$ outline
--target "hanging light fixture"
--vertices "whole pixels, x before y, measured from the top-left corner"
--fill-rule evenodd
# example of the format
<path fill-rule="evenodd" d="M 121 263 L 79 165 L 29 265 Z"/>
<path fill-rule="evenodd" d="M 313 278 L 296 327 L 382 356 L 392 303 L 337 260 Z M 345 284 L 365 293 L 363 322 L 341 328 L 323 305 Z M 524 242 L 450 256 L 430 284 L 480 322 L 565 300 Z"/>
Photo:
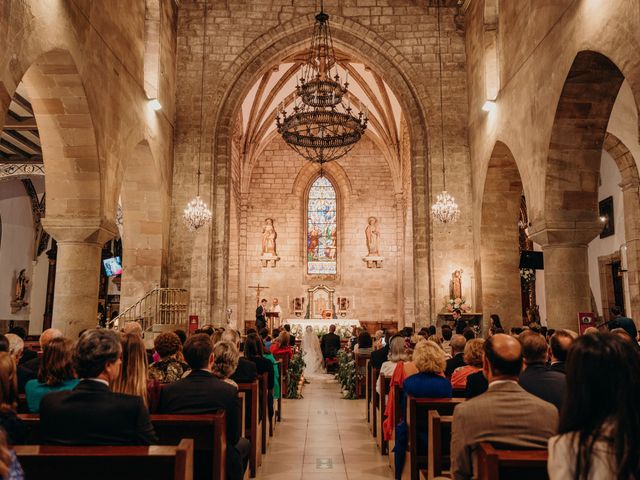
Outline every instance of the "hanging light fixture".
<path fill-rule="evenodd" d="M 184 222 L 187 228 L 190 232 L 194 232 L 211 221 L 212 217 L 212 212 L 203 201 L 200 196 L 200 190 L 199 192 L 201 172 L 201 155 L 202 147 L 203 125 L 204 83 L 205 55 L 206 30 L 208 5 L 208 0 L 205 0 L 204 7 L 203 37 L 202 48 L 201 92 L 200 113 L 200 134 L 198 154 L 197 185 L 197 195 L 189 202 L 184 210 L 183 217 Z"/>
<path fill-rule="evenodd" d="M 446 189 L 446 179 L 444 151 L 444 121 L 443 98 L 442 69 L 441 37 L 440 32 L 440 0 L 438 0 L 437 7 L 437 21 L 438 53 L 440 78 L 439 83 L 441 127 L 441 153 L 442 163 L 443 191 L 437 195 L 436 201 L 431 208 L 431 212 L 433 219 L 443 224 L 454 223 L 458 218 L 460 214 L 460 210 L 453 196 L 448 193 Z"/>
<path fill-rule="evenodd" d="M 323 1 L 319 12 L 315 17 L 315 22 L 311 45 L 307 60 L 302 68 L 301 75 L 297 80 L 294 105 L 292 111 L 288 113 L 283 101 L 276 110 L 276 125 L 285 142 L 306 160 L 321 164 L 342 158 L 360 140 L 367 126 L 368 114 L 366 107 L 360 109 L 357 115 L 353 115 L 348 90 L 348 70 L 343 84 L 340 78 L 329 25 L 329 15 L 323 11 Z"/>

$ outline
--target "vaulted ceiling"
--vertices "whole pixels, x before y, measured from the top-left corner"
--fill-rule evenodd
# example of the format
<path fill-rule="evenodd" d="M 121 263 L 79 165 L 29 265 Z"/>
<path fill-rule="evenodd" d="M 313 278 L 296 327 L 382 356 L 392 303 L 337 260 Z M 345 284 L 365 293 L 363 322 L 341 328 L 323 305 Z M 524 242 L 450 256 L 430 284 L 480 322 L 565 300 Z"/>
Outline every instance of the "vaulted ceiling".
<path fill-rule="evenodd" d="M 19 163 L 42 163 L 42 153 L 37 125 L 25 86 L 22 82 L 18 87 L 13 97 L 5 120 L 4 129 L 0 135 L 0 163 L 6 164 Z"/>

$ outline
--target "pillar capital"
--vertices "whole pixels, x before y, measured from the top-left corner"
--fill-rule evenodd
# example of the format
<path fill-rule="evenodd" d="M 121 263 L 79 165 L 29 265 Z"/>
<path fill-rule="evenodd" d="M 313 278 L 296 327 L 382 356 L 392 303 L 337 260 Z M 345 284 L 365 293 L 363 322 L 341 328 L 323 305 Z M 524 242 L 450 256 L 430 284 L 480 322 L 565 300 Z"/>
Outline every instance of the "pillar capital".
<path fill-rule="evenodd" d="M 564 246 L 585 246 L 602 231 L 603 225 L 597 218 L 592 221 L 576 221 L 534 220 L 528 230 L 528 234 L 529 238 L 543 247 Z"/>
<path fill-rule="evenodd" d="M 46 232 L 50 234 L 59 243 L 91 243 L 102 245 L 119 233 L 115 222 L 104 217 L 73 218 L 53 216 L 53 217 L 46 216 L 42 221 L 43 226 Z"/>
<path fill-rule="evenodd" d="M 623 180 L 620 184 L 619 182 L 619 186 L 623 192 L 627 191 L 628 190 L 635 190 L 637 191 L 640 187 L 640 179 L 636 178 L 631 178 Z"/>

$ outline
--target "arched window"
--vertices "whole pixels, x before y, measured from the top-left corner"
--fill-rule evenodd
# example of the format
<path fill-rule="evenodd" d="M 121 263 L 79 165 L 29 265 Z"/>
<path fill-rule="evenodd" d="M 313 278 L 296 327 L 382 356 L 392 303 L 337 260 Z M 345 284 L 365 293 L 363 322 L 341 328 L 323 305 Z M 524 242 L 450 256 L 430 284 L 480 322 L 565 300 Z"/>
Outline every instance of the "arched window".
<path fill-rule="evenodd" d="M 307 273 L 311 275 L 337 275 L 337 201 L 335 188 L 326 177 L 320 176 L 313 183 L 309 191 L 307 205 L 307 240 L 306 244 L 307 262 Z"/>

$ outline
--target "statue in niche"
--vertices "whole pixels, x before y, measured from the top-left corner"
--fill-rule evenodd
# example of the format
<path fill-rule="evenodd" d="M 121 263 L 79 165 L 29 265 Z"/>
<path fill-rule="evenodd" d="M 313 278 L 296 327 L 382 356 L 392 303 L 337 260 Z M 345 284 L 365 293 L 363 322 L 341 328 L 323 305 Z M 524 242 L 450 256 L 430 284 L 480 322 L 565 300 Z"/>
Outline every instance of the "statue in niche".
<path fill-rule="evenodd" d="M 462 270 L 455 270 L 452 274 L 452 278 L 450 284 L 450 299 L 462 299 Z"/>
<path fill-rule="evenodd" d="M 368 256 L 376 256 L 380 255 L 379 250 L 379 232 L 378 225 L 376 217 L 371 216 L 368 220 L 368 224 L 365 230 L 368 252 Z"/>
<path fill-rule="evenodd" d="M 11 309 L 11 313 L 16 313 L 22 308 L 27 306 L 28 304 L 25 300 L 26 292 L 29 281 L 26 277 L 26 270 L 22 269 L 19 274 L 16 280 L 13 301 L 10 302 Z"/>
<path fill-rule="evenodd" d="M 273 219 L 267 218 L 264 225 L 262 235 L 262 256 L 270 256 L 277 257 L 276 248 L 276 242 L 277 234 L 274 227 L 273 223 Z"/>

